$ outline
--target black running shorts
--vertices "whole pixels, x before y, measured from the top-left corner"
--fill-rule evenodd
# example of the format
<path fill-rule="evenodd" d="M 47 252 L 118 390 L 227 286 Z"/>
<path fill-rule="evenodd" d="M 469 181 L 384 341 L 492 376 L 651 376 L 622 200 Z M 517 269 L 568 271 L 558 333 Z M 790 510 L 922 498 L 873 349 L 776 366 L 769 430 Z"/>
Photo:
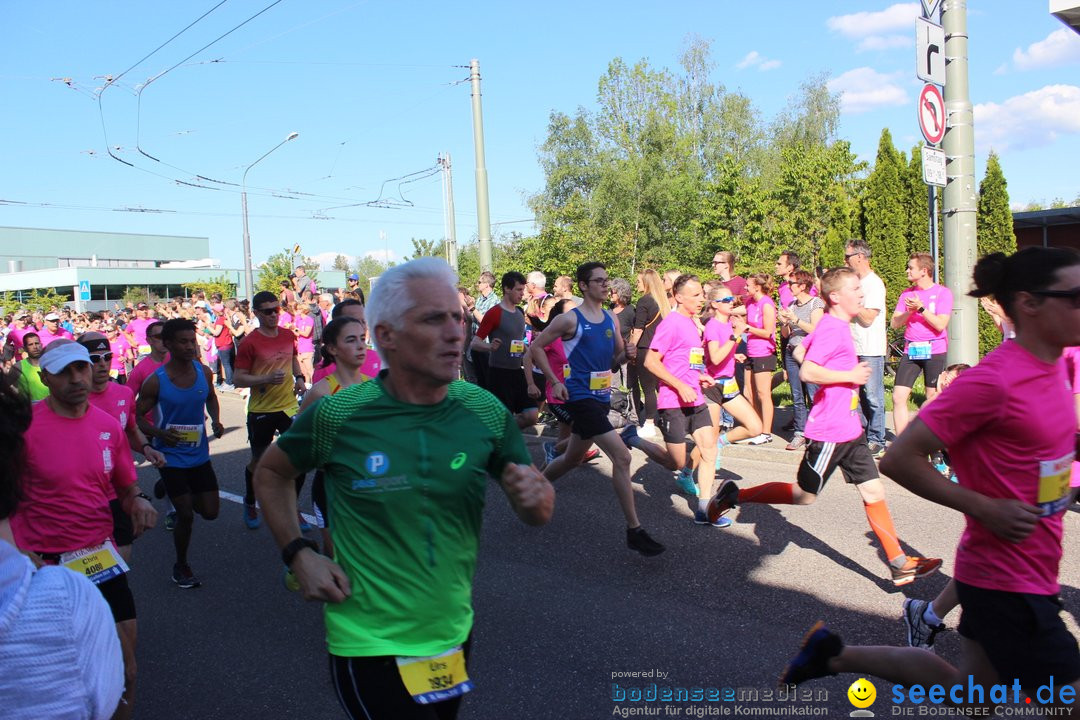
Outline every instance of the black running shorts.
<path fill-rule="evenodd" d="M 293 418 L 283 411 L 268 413 L 248 413 L 247 420 L 248 439 L 253 458 L 259 458 L 266 448 L 272 444 L 275 433 L 284 433 L 291 425 Z"/>
<path fill-rule="evenodd" d="M 535 400 L 529 397 L 523 369 L 513 369 L 490 367 L 488 371 L 488 390 L 499 399 L 502 404 L 514 415 L 539 406 L 539 400 Z"/>
<path fill-rule="evenodd" d="M 555 418 L 561 423 L 568 425 L 572 425 L 573 421 L 572 417 L 566 409 L 564 404 L 560 403 L 559 404 L 549 403 L 548 405 L 548 409 Z"/>
<path fill-rule="evenodd" d="M 913 360 L 906 355 L 901 358 L 895 375 L 895 386 L 911 388 L 921 372 L 924 378 L 924 385 L 928 388 L 936 388 L 939 376 L 946 366 L 946 353 L 933 354 L 930 358 L 923 360 Z"/>
<path fill-rule="evenodd" d="M 198 466 L 183 468 L 165 466 L 159 469 L 167 494 L 170 499 L 189 494 L 217 493 L 219 489 L 218 481 L 211 462 L 208 461 Z"/>
<path fill-rule="evenodd" d="M 770 356 L 747 358 L 747 366 L 751 369 L 752 373 L 769 372 L 775 372 L 777 368 L 777 359 L 775 354 Z"/>
<path fill-rule="evenodd" d="M 691 435 L 698 430 L 703 428 L 712 427 L 712 418 L 705 403 L 692 407 L 665 409 L 659 410 L 659 425 L 666 443 L 675 444 L 685 444 L 687 434 Z"/>
<path fill-rule="evenodd" d="M 879 477 L 879 472 L 867 445 L 865 435 L 861 434 L 857 439 L 840 443 L 809 440 L 797 472 L 797 481 L 800 488 L 806 492 L 817 495 L 822 491 L 828 479 L 838 466 L 841 470 L 846 482 L 857 485 Z"/>
<path fill-rule="evenodd" d="M 566 402 L 563 406 L 572 418 L 572 433 L 584 439 L 588 439 L 603 435 L 614 430 L 609 419 L 610 404 L 591 398 Z"/>
<path fill-rule="evenodd" d="M 117 546 L 128 546 L 133 544 L 134 538 L 134 530 L 132 521 L 130 517 L 123 509 L 119 499 L 113 498 L 109 503 L 113 519 L 113 538 Z"/>
<path fill-rule="evenodd" d="M 737 397 L 741 394 L 737 381 L 733 378 L 720 377 L 715 379 L 715 384 L 705 389 L 703 393 L 708 404 L 720 405 Z"/>

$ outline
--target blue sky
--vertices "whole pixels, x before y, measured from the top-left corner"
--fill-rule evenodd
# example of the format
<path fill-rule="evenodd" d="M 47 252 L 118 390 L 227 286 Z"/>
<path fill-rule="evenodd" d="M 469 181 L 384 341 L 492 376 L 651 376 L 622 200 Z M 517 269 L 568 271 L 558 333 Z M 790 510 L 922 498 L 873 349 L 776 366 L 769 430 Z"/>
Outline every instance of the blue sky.
<path fill-rule="evenodd" d="M 334 255 L 407 255 L 411 237 L 444 237 L 441 178 L 435 174 L 404 186 L 386 180 L 431 169 L 441 151 L 452 154 L 458 242 L 476 236 L 471 110 L 467 66 L 472 57 L 481 62 L 491 216 L 496 230 L 532 230 L 525 198 L 543 186 L 535 149 L 544 139 L 549 112 L 594 107 L 598 80 L 614 56 L 674 68 L 691 32 L 712 41 L 713 81 L 748 94 L 763 117 L 772 118 L 810 75 L 827 72 L 844 105 L 840 133 L 861 157 L 872 161 L 882 127 L 905 152 L 920 138 L 915 115 L 914 21 L 919 2 L 700 2 L 396 3 L 282 0 L 234 31 L 274 1 L 229 0 L 146 60 L 138 62 L 217 4 L 217 0 L 177 3 L 107 1 L 6 3 L 0 34 L 0 77 L 7 92 L 0 127 L 6 142 L 0 181 L 0 225 L 209 236 L 212 255 L 229 268 L 243 265 L 239 184 L 245 168 L 294 131 L 299 137 L 274 151 L 248 173 L 250 226 L 255 264 L 294 242 L 329 265 Z M 1014 206 L 1080 195 L 1080 37 L 1049 15 L 1046 0 L 968 0 L 972 97 L 975 113 L 977 180 L 991 146 L 1000 155 Z M 387 207 L 340 207 L 382 199 Z M 106 75 L 119 80 L 102 93 Z"/>

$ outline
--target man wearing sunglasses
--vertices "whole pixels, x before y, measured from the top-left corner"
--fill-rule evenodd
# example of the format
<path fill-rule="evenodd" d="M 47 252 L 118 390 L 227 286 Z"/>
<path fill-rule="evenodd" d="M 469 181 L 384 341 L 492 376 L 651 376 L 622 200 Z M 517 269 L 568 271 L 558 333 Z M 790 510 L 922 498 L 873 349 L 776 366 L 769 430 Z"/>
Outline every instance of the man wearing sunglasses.
<path fill-rule="evenodd" d="M 261 523 L 255 504 L 255 497 L 252 482 L 254 469 L 263 453 L 271 444 L 276 433 L 283 433 L 290 425 L 299 408 L 296 396 L 306 389 L 304 377 L 299 364 L 294 333 L 286 328 L 279 328 L 280 303 L 274 292 L 262 291 L 253 296 L 252 305 L 260 326 L 244 338 L 237 351 L 233 378 L 236 387 L 247 387 L 251 389 L 247 409 L 247 426 L 252 459 L 245 469 L 245 509 L 244 522 L 249 529 L 257 529 Z M 303 482 L 303 475 L 297 477 L 296 488 L 298 496 Z M 302 522 L 300 527 L 310 529 L 310 525 Z M 288 383 L 290 373 L 294 382 Z"/>
<path fill-rule="evenodd" d="M 113 357 L 108 338 L 99 332 L 87 332 L 79 337 L 78 343 L 88 350 L 92 371 L 90 392 L 88 398 L 90 405 L 104 411 L 120 423 L 132 451 L 143 455 L 154 465 L 159 468 L 165 465 L 165 457 L 150 445 L 148 439 L 136 424 L 134 391 L 129 387 L 109 380 Z M 130 517 L 123 512 L 114 490 L 109 487 L 110 507 L 113 515 L 114 535 L 118 550 L 126 562 L 131 563 L 134 530 Z"/>

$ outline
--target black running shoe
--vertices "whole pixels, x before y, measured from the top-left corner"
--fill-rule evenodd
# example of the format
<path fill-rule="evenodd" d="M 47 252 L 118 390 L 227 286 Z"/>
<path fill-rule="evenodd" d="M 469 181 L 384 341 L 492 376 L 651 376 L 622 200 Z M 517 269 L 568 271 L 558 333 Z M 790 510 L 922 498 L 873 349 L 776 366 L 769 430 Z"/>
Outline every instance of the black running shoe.
<path fill-rule="evenodd" d="M 829 670 L 828 663 L 830 659 L 839 655 L 844 646 L 840 637 L 827 629 L 822 621 L 817 621 L 806 635 L 801 646 L 800 651 L 788 664 L 779 681 L 781 685 L 798 685 L 805 681 L 838 674 Z"/>
<path fill-rule="evenodd" d="M 665 552 L 665 546 L 651 538 L 641 526 L 631 529 L 627 529 L 627 547 L 646 556 L 655 556 Z"/>
<path fill-rule="evenodd" d="M 707 509 L 708 519 L 714 523 L 722 516 L 728 512 L 737 505 L 739 492 L 738 487 L 734 481 L 730 480 L 726 480 L 716 492 L 707 505 Z"/>
<path fill-rule="evenodd" d="M 172 577 L 173 581 L 181 588 L 187 589 L 200 587 L 201 583 L 193 573 L 188 565 L 174 564 L 174 569 Z"/>

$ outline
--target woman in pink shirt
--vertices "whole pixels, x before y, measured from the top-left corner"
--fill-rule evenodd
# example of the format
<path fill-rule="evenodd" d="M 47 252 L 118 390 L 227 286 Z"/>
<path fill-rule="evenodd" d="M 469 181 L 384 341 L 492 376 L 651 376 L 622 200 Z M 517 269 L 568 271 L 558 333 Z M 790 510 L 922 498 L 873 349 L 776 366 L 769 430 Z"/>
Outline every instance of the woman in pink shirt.
<path fill-rule="evenodd" d="M 771 297 L 773 286 L 773 278 L 766 273 L 755 273 L 746 278 L 749 297 L 746 307 L 746 328 L 747 336 L 746 349 L 747 361 L 746 380 L 743 391 L 747 398 L 755 408 L 762 421 L 763 432 L 748 441 L 751 445 L 771 442 L 771 432 L 774 409 L 772 397 L 772 378 L 777 368 L 776 351 L 776 307 Z"/>
<path fill-rule="evenodd" d="M 963 640 L 960 668 L 920 648 L 845 647 L 839 637 L 819 624 L 806 636 L 801 653 L 789 666 L 781 683 L 795 683 L 840 672 L 871 673 L 902 686 L 981 687 L 979 705 L 996 702 L 988 688 L 1000 682 L 1007 688 L 1009 702 L 1022 702 L 1014 687 L 1045 705 L 1071 707 L 1080 688 L 1080 648 L 1061 618 L 1059 567 L 1062 554 L 1063 514 L 1075 496 L 1070 486 L 1071 466 L 1076 453 L 1076 409 L 1067 385 L 1063 348 L 1080 344 L 1080 256 L 1070 249 L 1029 247 L 1009 257 L 997 252 L 981 259 L 975 267 L 973 297 L 993 296 L 1016 325 L 1016 339 L 1004 343 L 954 381 L 947 392 L 928 405 L 891 446 L 881 462 L 881 471 L 915 494 L 964 513 L 965 529 L 958 545 L 954 575 L 962 613 L 958 629 Z M 940 475 L 928 461 L 929 454 L 947 448 L 959 481 L 955 484 Z M 1041 688 L 1051 685 L 1049 699 Z"/>
<path fill-rule="evenodd" d="M 310 314 L 310 306 L 306 303 L 300 303 L 296 306 L 297 314 L 293 321 L 294 329 L 297 339 L 297 346 L 298 360 L 306 383 L 310 388 L 312 384 L 314 347 L 313 340 L 314 320 Z"/>
<path fill-rule="evenodd" d="M 753 407 L 739 391 L 735 376 L 736 365 L 735 356 L 739 336 L 744 332 L 746 326 L 742 318 L 731 314 L 738 297 L 726 284 L 714 288 L 709 294 L 709 306 L 713 314 L 705 325 L 704 338 L 706 357 L 706 371 L 715 381 L 714 385 L 705 389 L 704 395 L 712 417 L 712 422 L 718 433 L 718 448 L 759 435 L 762 430 L 762 424 Z M 721 408 L 725 409 L 741 424 L 727 432 L 720 433 Z M 718 470 L 721 457 L 718 449 L 717 464 Z"/>

